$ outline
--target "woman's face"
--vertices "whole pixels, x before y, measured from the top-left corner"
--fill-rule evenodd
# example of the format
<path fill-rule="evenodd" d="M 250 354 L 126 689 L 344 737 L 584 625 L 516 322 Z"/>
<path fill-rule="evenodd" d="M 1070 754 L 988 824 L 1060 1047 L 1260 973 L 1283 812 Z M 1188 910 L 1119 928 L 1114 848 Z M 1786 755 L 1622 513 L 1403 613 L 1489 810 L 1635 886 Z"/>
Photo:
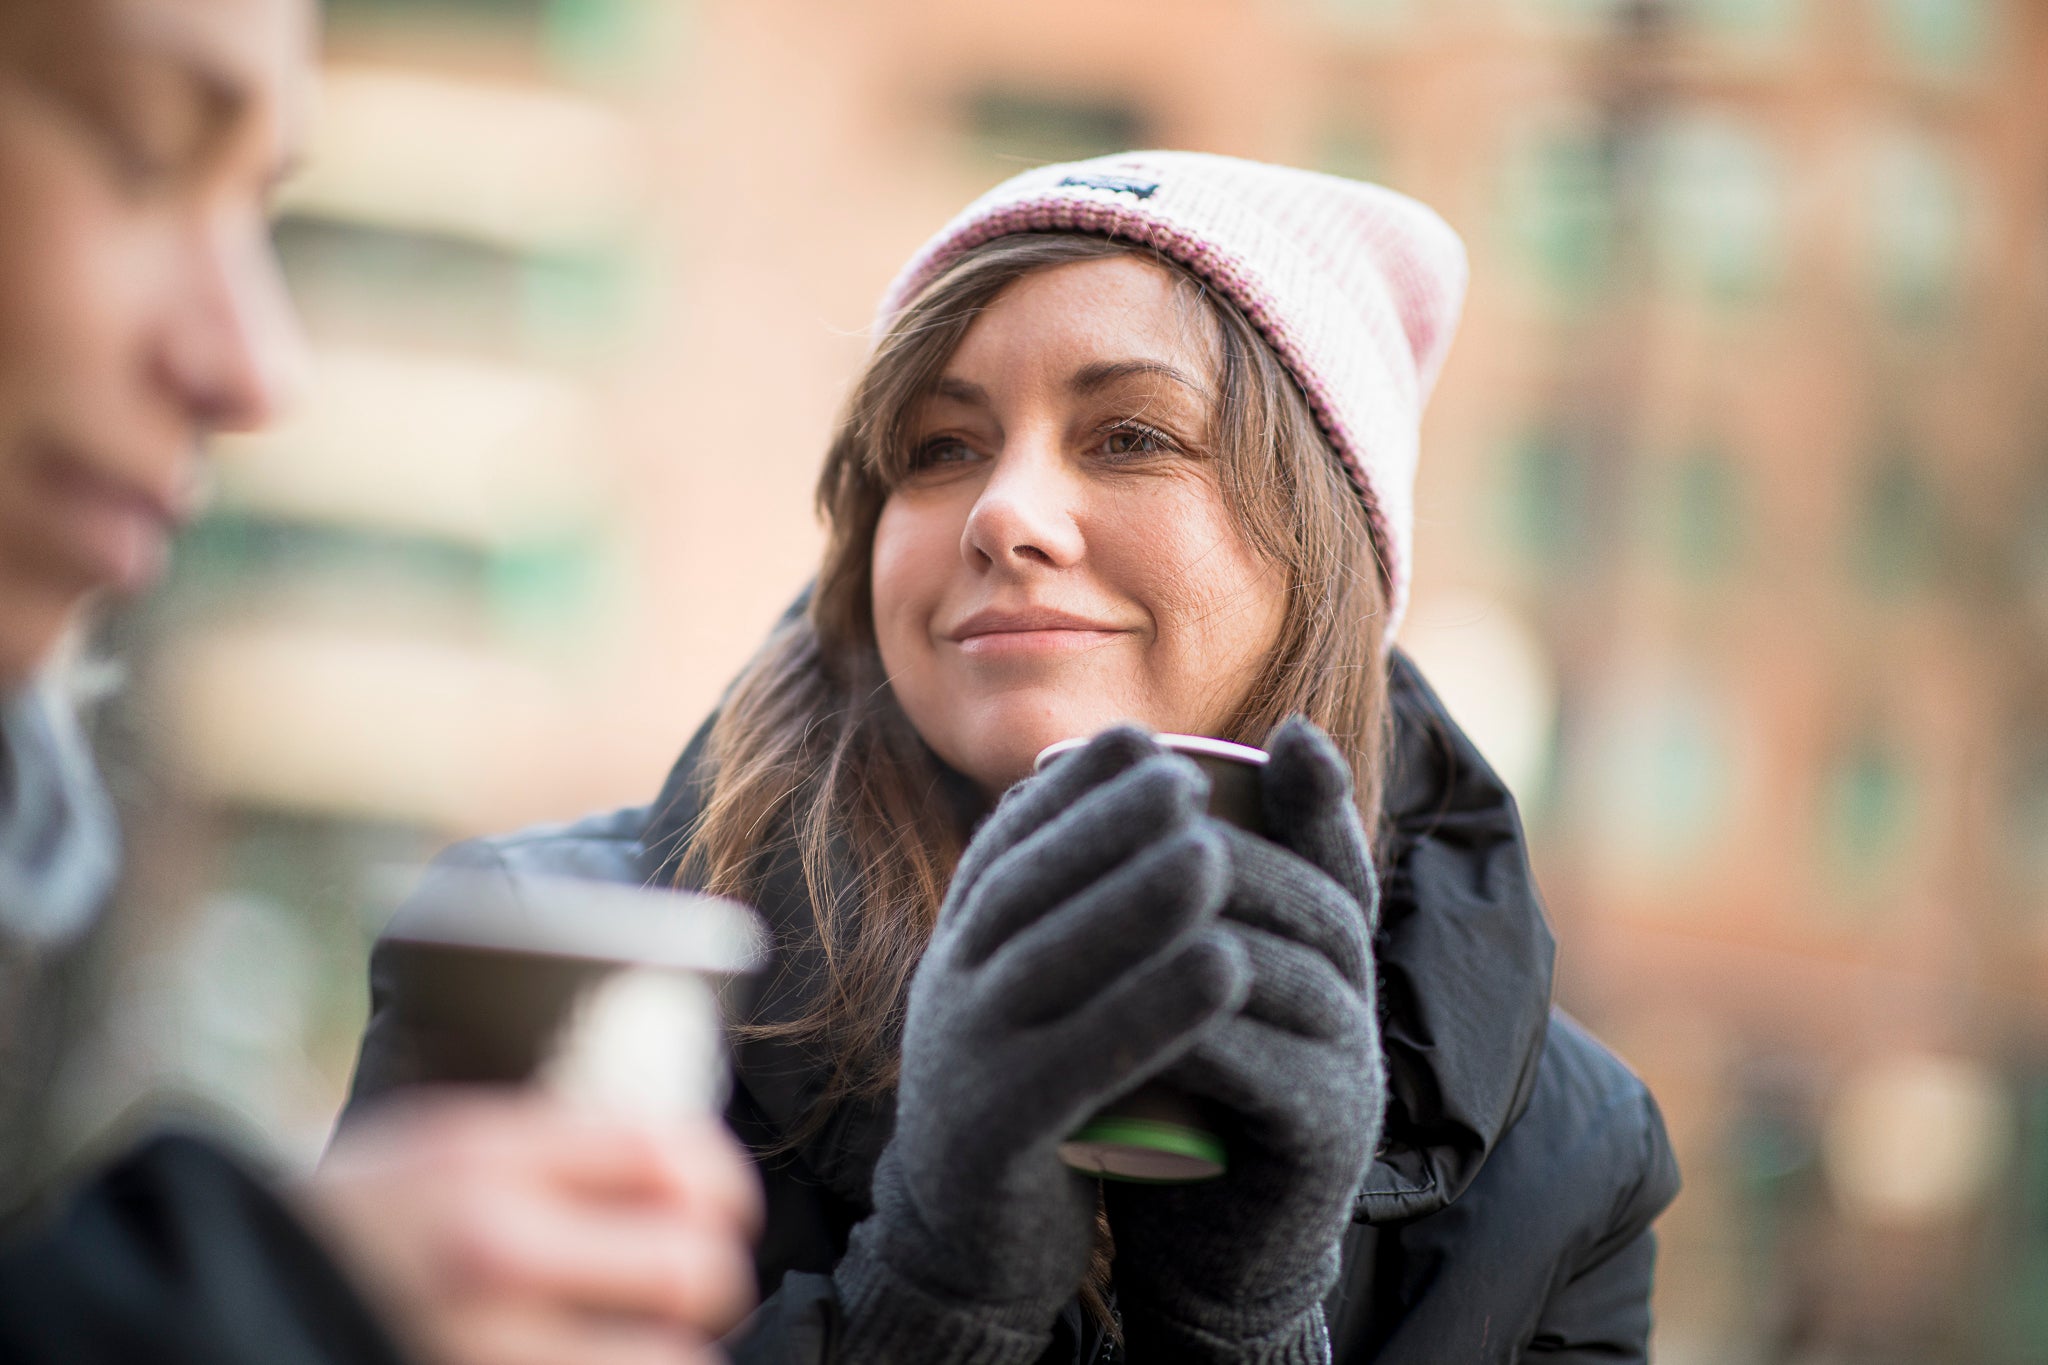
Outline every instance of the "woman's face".
<path fill-rule="evenodd" d="M 1043 746 L 1130 720 L 1164 732 L 1216 733 L 1240 706 L 1282 630 L 1285 571 L 1253 554 L 1224 504 L 1213 445 L 1217 349 L 1212 322 L 1161 267 L 1122 255 L 1050 268 L 1013 283 L 973 324 L 931 393 L 910 416 L 911 472 L 884 503 L 873 549 L 873 608 L 881 656 L 897 700 L 931 749 L 993 796 L 1024 775 Z"/>
<path fill-rule="evenodd" d="M 297 142 L 311 85 L 314 7 L 303 0 L 0 0 L 0 693 L 40 668 L 87 598 L 103 590 L 141 588 L 162 566 L 170 530 L 195 510 L 201 442 L 213 431 L 262 423 L 291 386 L 299 340 L 272 255 L 266 198 Z"/>

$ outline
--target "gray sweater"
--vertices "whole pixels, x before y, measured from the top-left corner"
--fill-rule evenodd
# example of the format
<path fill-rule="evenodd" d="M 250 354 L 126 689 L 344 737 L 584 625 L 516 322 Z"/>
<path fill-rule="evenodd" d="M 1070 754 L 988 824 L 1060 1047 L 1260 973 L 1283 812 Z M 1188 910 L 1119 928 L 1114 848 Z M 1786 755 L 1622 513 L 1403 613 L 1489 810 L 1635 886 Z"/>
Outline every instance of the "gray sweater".
<path fill-rule="evenodd" d="M 113 815 L 74 715 L 54 683 L 46 681 L 0 701 L 0 1211 L 13 1209 L 30 1196 L 63 1033 L 65 980 L 111 891 L 118 868 L 118 841 Z"/>

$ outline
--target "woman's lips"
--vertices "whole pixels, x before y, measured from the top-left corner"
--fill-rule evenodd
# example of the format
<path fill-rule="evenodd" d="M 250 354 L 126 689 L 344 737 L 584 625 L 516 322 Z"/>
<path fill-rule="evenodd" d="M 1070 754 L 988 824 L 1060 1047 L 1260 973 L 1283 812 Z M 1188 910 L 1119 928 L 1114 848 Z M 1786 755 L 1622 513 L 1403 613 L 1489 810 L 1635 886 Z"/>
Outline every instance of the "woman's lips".
<path fill-rule="evenodd" d="M 967 636 L 956 641 L 961 653 L 974 658 L 1000 658 L 1027 655 L 1075 652 L 1107 643 L 1125 632 L 1106 629 L 1050 628 L 1044 629 L 989 632 Z"/>
<path fill-rule="evenodd" d="M 970 616 L 944 634 L 963 654 L 975 658 L 998 658 L 1075 652 L 1098 646 L 1127 633 L 1122 627 L 1051 609 L 987 610 Z"/>
<path fill-rule="evenodd" d="M 52 449 L 35 466 L 41 536 L 47 555 L 98 585 L 129 593 L 148 586 L 163 571 L 172 534 L 190 516 L 190 509 L 139 484 L 107 474 L 76 455 Z"/>

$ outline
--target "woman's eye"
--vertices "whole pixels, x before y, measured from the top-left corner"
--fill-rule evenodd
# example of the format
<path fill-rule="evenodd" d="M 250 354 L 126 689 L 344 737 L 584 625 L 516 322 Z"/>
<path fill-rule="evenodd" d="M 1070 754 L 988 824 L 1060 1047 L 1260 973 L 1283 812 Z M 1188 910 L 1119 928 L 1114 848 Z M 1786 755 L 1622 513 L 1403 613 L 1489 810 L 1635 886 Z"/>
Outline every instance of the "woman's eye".
<path fill-rule="evenodd" d="M 198 164 L 206 139 L 205 114 L 192 97 L 152 69 L 124 73 L 121 83 L 91 91 L 67 93 L 72 111 L 95 141 L 113 180 L 125 194 L 144 197 L 175 183 Z"/>
<path fill-rule="evenodd" d="M 936 437 L 919 443 L 912 452 L 911 466 L 912 470 L 924 470 L 942 466 L 964 463 L 975 459 L 974 451 L 965 442 L 953 437 Z"/>
<path fill-rule="evenodd" d="M 143 139 L 125 135 L 117 130 L 108 130 L 104 136 L 107 155 L 115 174 L 125 189 L 132 193 L 148 193 L 171 181 L 179 168 L 175 158 L 145 144 Z"/>
<path fill-rule="evenodd" d="M 1103 453 L 1114 456 L 1133 456 L 1163 453 L 1172 449 L 1172 443 L 1160 433 L 1144 427 L 1127 425 L 1115 428 L 1105 436 L 1102 446 Z"/>

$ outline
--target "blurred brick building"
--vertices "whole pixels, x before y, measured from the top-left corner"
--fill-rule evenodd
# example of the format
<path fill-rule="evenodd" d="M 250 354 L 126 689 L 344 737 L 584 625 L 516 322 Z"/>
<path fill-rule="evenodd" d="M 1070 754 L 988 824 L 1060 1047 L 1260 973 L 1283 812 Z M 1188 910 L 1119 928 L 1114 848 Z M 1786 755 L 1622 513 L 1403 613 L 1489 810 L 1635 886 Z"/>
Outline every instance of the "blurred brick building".
<path fill-rule="evenodd" d="M 808 570 L 818 544 L 808 489 L 877 294 L 911 249 L 971 196 L 1020 165 L 1134 145 L 1195 147 L 1379 178 L 1438 207 L 1472 247 L 1472 304 L 1426 426 L 1413 649 L 1525 800 L 1561 941 L 1560 995 L 1645 1073 L 1665 1103 L 1690 1185 L 1666 1224 L 1659 1349 L 1667 1361 L 2048 1361 L 2048 378 L 2048 14 L 2029 0 L 1053 0 L 1027 6 L 797 0 L 331 0 L 324 129 L 278 234 L 323 361 L 321 385 L 292 427 L 223 457 L 221 505 L 143 626 L 154 729 L 192 802 L 177 847 L 207 849 L 199 950 L 235 955 L 253 941 L 295 962 L 310 1010 L 285 991 L 193 1034 L 216 1080 L 282 1125 L 315 1123 L 342 1078 L 360 1014 L 361 861 L 409 856 L 455 834 L 641 799 Z M 299 1038 L 282 1062 L 250 1032 Z"/>

